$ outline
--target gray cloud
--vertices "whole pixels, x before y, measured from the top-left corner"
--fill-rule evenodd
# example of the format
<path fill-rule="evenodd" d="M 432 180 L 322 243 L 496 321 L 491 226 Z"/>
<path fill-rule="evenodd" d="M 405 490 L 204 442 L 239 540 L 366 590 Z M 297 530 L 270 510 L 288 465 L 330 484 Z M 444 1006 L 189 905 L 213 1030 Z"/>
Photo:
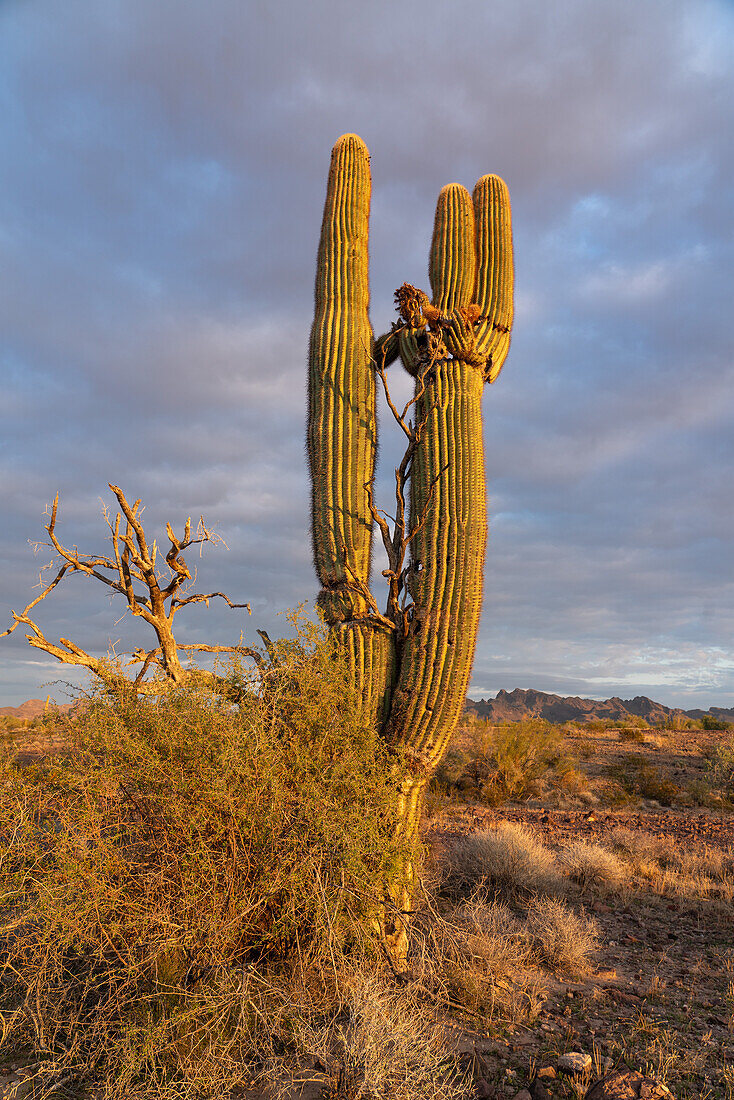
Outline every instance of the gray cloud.
<path fill-rule="evenodd" d="M 470 185 L 487 170 L 503 174 L 513 194 L 518 306 L 513 348 L 500 380 L 487 395 L 485 427 L 491 515 L 485 610 L 473 686 L 478 695 L 518 685 L 599 695 L 640 691 L 674 703 L 731 705 L 734 700 L 731 488 L 733 359 L 729 302 L 733 252 L 734 12 L 723 0 L 650 0 L 645 4 L 462 0 L 427 17 L 420 3 L 260 3 L 121 0 L 9 1 L 0 8 L 0 102 L 5 156 L 0 184 L 2 433 L 0 609 L 23 606 L 39 565 L 26 542 L 39 536 L 44 505 L 60 490 L 62 530 L 82 547 L 101 546 L 100 500 L 110 479 L 145 499 L 151 525 L 204 513 L 231 547 L 201 559 L 202 579 L 254 603 L 252 621 L 221 609 L 192 617 L 185 637 L 222 640 L 259 626 L 279 630 L 276 612 L 315 594 L 308 536 L 308 486 L 304 455 L 304 369 L 316 245 L 330 145 L 342 131 L 356 130 L 373 155 L 372 292 L 375 327 L 389 326 L 393 288 L 406 279 L 423 286 L 435 195 L 450 178 Z M 47 629 L 102 651 L 118 635 L 127 646 L 136 626 L 118 618 L 104 596 L 82 583 L 43 608 Z M 19 702 L 61 671 L 14 638 L 3 642 L 0 701 Z M 385 441 L 379 491 L 387 500 L 397 444 Z"/>

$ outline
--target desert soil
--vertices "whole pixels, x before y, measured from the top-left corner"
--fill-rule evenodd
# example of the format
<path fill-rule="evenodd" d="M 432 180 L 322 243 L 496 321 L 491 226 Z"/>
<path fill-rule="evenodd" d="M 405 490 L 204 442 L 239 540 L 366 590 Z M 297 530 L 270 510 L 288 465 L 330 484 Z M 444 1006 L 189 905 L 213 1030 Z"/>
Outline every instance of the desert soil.
<path fill-rule="evenodd" d="M 734 905 L 721 899 L 666 897 L 649 890 L 633 888 L 607 897 L 581 895 L 581 903 L 598 924 L 601 944 L 594 971 L 579 981 L 552 979 L 540 1016 L 533 1024 L 491 1035 L 478 1031 L 467 1039 L 466 1053 L 474 1055 L 486 1085 L 485 1095 L 512 1096 L 529 1084 L 540 1069 L 542 1084 L 552 1096 L 582 1095 L 587 1085 L 613 1064 L 647 1072 L 665 1080 L 676 1098 L 733 1098 L 734 1094 Z M 607 844 L 614 830 L 622 828 L 706 853 L 706 849 L 734 850 L 734 814 L 693 806 L 666 806 L 642 797 L 621 808 L 604 807 L 603 798 L 611 769 L 645 764 L 682 791 L 706 777 L 706 753 L 724 736 L 714 731 L 646 732 L 646 743 L 622 740 L 617 729 L 572 732 L 566 742 L 585 778 L 581 796 L 560 801 L 557 792 L 550 791 L 547 798 L 493 808 L 475 803 L 445 805 L 426 825 L 425 840 L 435 852 L 458 836 L 511 820 L 531 828 L 553 850 L 572 839 Z M 590 1054 L 596 1065 L 583 1081 L 553 1073 L 559 1056 L 572 1050 Z"/>

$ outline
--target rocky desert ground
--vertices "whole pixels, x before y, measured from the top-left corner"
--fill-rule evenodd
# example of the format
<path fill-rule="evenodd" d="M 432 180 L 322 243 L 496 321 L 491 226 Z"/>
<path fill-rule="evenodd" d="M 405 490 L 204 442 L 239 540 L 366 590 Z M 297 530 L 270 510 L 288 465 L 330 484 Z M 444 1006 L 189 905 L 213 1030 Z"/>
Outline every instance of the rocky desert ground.
<path fill-rule="evenodd" d="M 676 1097 L 730 1097 L 734 1088 L 734 818 L 719 760 L 731 739 L 721 731 L 621 728 L 594 723 L 563 728 L 560 758 L 573 761 L 573 769 L 558 781 L 548 774 L 533 797 L 492 806 L 474 798 L 476 787 L 444 796 L 426 826 L 426 840 L 436 856 L 462 838 L 513 823 L 528 831 L 570 869 L 576 893 L 571 903 L 595 921 L 599 942 L 588 974 L 545 976 L 541 1007 L 535 1021 L 487 1035 L 478 1028 L 474 1042 L 487 1093 L 512 1094 L 536 1080 L 552 1095 L 577 1095 L 610 1067 L 632 1068 L 665 1082 Z M 570 1052 L 588 1055 L 592 1063 L 581 1077 L 558 1072 L 558 1059 Z M 469 722 L 459 734 L 454 748 L 469 754 L 478 729 Z M 606 863 L 602 853 L 609 853 L 615 862 Z"/>
<path fill-rule="evenodd" d="M 539 1100 L 585 1095 L 600 1079 L 615 1082 L 617 1089 L 600 1095 L 625 1095 L 665 1095 L 663 1085 L 679 1099 L 734 1097 L 734 817 L 731 731 L 610 725 L 597 721 L 556 726 L 520 724 L 527 734 L 499 753 L 497 736 L 511 727 L 494 727 L 468 714 L 428 802 L 424 831 L 427 854 L 423 891 L 435 899 L 449 868 L 473 862 L 451 904 L 494 906 L 518 951 L 519 963 L 491 981 L 464 970 L 448 983 L 444 1019 L 480 1100 L 497 1097 Z M 30 719 L 4 718 L 5 748 L 26 762 L 64 748 L 52 725 Z M 11 1059 L 0 1065 L 0 1097 L 21 1096 L 24 1067 Z M 541 898 L 562 908 L 555 947 L 537 929 Z M 506 949 L 484 936 L 476 950 L 492 968 L 492 952 Z M 550 740 L 545 762 L 522 754 L 545 736 Z M 512 775 L 502 781 L 502 766 L 534 777 L 524 790 Z M 484 843 L 490 853 L 485 871 L 477 870 L 476 851 Z"/>

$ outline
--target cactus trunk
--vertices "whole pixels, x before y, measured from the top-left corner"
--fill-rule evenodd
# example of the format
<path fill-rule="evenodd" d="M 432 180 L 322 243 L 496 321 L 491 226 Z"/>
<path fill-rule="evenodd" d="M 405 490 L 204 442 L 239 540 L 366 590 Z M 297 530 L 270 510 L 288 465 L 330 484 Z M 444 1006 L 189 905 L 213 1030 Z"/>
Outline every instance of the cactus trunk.
<path fill-rule="evenodd" d="M 487 527 L 486 496 L 481 426 L 482 377 L 476 369 L 458 359 L 437 361 L 425 391 L 417 404 L 417 417 L 427 416 L 427 427 L 417 452 L 412 481 L 411 512 L 415 521 L 425 513 L 424 523 L 412 542 L 412 565 L 409 584 L 414 606 L 409 632 L 404 645 L 398 683 L 394 693 L 388 731 L 391 741 L 406 749 L 418 768 L 431 773 L 442 758 L 460 716 L 468 687 L 480 616 Z"/>

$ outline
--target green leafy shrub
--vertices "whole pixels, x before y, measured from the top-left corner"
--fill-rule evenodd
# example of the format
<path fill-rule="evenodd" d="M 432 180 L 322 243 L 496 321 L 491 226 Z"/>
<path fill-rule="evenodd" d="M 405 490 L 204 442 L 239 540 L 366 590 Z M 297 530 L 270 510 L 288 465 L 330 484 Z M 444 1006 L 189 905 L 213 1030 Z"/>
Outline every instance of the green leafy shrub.
<path fill-rule="evenodd" d="M 665 776 L 661 769 L 648 764 L 635 755 L 629 755 L 619 764 L 612 765 L 607 769 L 610 776 L 630 797 L 638 796 L 656 801 L 663 805 L 669 806 L 683 801 L 687 801 L 688 797 L 681 787 Z"/>
<path fill-rule="evenodd" d="M 541 719 L 529 719 L 495 727 L 475 721 L 470 728 L 470 746 L 465 749 L 452 748 L 437 771 L 433 785 L 434 790 L 450 795 L 455 794 L 496 805 L 508 800 L 519 801 L 542 793 L 550 786 L 572 789 L 578 786 L 580 779 L 573 760 L 566 751 L 563 733 L 557 726 Z"/>
<path fill-rule="evenodd" d="M 569 779 L 575 771 L 573 761 L 565 754 L 562 733 L 552 724 L 540 719 L 532 719 L 499 727 L 495 734 L 493 748 L 496 763 L 498 784 L 506 798 L 517 800 L 538 793 L 543 779 L 552 773 L 555 779 Z"/>
<path fill-rule="evenodd" d="M 701 718 L 701 729 L 711 731 L 724 731 L 732 729 L 732 723 L 728 722 L 722 718 L 711 714 L 704 714 Z"/>
<path fill-rule="evenodd" d="M 0 990 L 6 1040 L 43 1065 L 46 1085 L 54 1074 L 69 1073 L 96 1083 L 104 1097 L 156 1096 L 217 1095 L 245 1080 L 256 1061 L 269 1000 L 281 974 L 334 971 L 337 957 L 368 950 L 370 920 L 380 901 L 384 878 L 399 857 L 390 838 L 394 798 L 390 764 L 374 731 L 362 726 L 349 676 L 318 627 L 302 623 L 297 640 L 274 644 L 259 671 L 231 668 L 225 681 L 202 677 L 182 689 L 164 689 L 157 698 L 117 700 L 97 697 L 67 730 L 67 755 L 25 769 L 6 759 L 0 779 L 0 902 L 3 914 L 4 960 Z M 240 704 L 230 702 L 234 686 Z"/>
<path fill-rule="evenodd" d="M 734 740 L 715 745 L 707 754 L 707 767 L 708 777 L 713 785 L 729 793 L 734 793 Z"/>

